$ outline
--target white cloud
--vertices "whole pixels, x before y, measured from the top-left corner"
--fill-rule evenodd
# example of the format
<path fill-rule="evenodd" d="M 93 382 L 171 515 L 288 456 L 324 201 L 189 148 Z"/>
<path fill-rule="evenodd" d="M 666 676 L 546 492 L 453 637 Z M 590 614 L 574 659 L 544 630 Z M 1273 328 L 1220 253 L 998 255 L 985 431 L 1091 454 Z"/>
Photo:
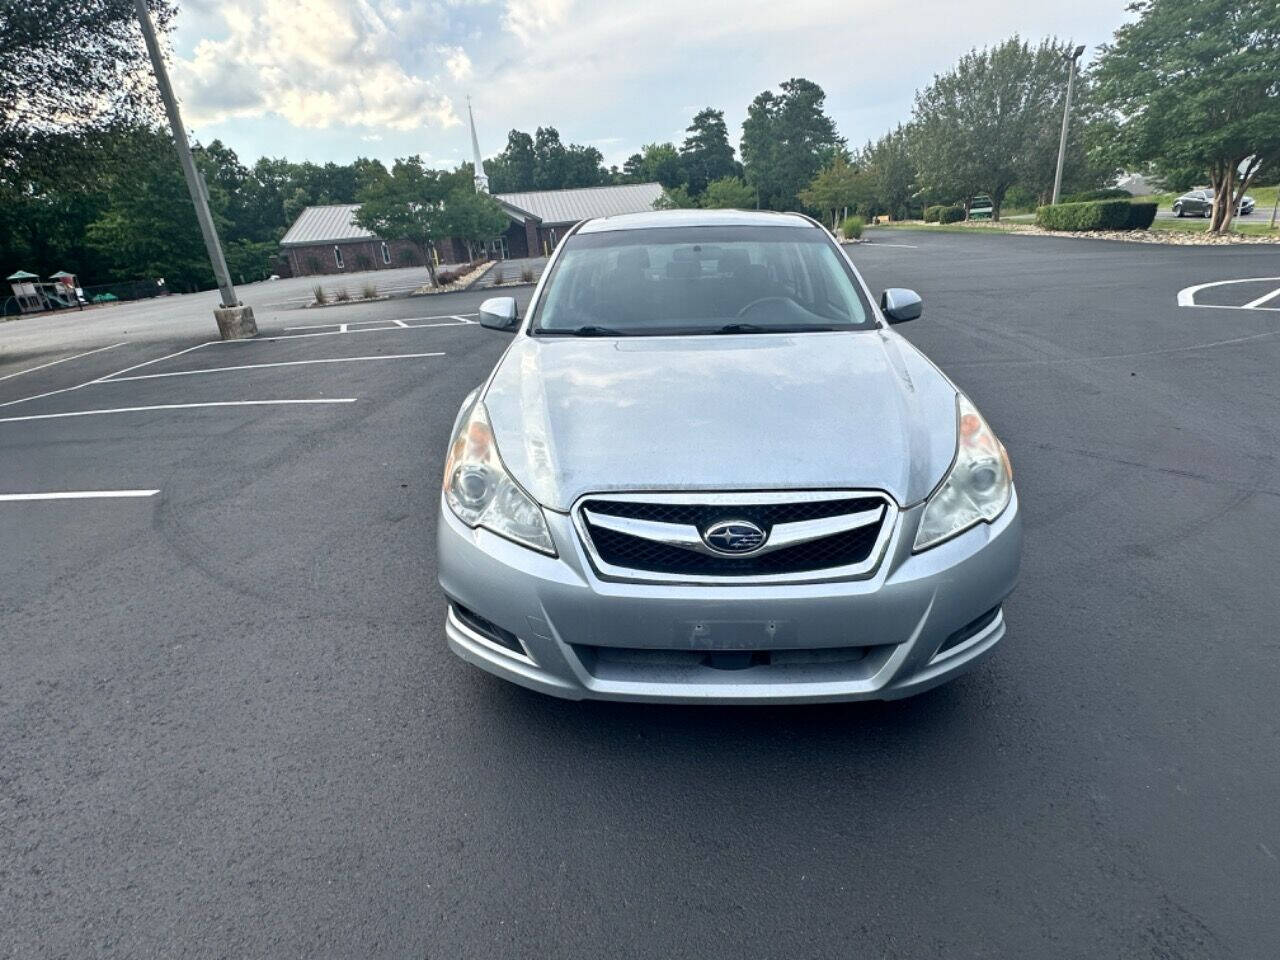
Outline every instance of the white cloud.
<path fill-rule="evenodd" d="M 465 50 L 459 46 L 450 47 L 441 46 L 436 48 L 437 52 L 443 57 L 444 65 L 450 76 L 455 82 L 462 83 L 471 78 L 473 72 L 471 60 Z"/>
<path fill-rule="evenodd" d="M 430 76 L 406 69 L 401 59 L 419 65 L 405 47 L 435 13 L 421 2 L 397 5 L 396 0 L 238 0 L 218 7 L 227 35 L 198 42 L 189 58 L 176 59 L 172 72 L 189 121 L 195 125 L 216 123 L 235 118 L 276 114 L 295 127 L 323 129 L 337 124 L 407 131 L 425 126 L 448 127 L 459 123 L 450 97 L 443 91 L 435 71 L 442 67 L 456 82 L 470 73 L 470 61 L 462 47 L 435 48 L 443 59 L 423 65 L 434 69 Z"/>
<path fill-rule="evenodd" d="M 503 19 L 503 26 L 518 37 L 526 44 L 532 44 L 538 41 L 542 35 L 564 23 L 567 17 L 572 0 L 507 0 L 505 13 Z"/>

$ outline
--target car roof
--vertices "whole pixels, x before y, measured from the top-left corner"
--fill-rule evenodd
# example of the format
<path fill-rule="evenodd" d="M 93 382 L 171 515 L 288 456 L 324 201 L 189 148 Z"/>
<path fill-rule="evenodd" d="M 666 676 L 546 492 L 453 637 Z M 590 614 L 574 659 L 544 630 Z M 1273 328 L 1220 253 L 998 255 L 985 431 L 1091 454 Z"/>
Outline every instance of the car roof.
<path fill-rule="evenodd" d="M 596 233 L 625 230 L 649 229 L 667 227 L 717 226 L 810 227 L 815 226 L 811 220 L 799 214 L 767 211 L 677 209 L 672 210 L 625 214 L 588 220 L 579 229 L 578 233 Z"/>

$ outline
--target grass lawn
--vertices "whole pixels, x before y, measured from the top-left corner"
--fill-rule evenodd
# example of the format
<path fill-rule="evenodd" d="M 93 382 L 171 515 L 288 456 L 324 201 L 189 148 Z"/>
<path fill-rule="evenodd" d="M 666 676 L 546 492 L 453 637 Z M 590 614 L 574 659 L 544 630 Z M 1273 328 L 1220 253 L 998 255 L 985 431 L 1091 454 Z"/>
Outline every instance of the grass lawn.
<path fill-rule="evenodd" d="M 1010 232 L 999 223 L 993 224 L 985 222 L 981 222 L 968 225 L 962 223 L 942 224 L 922 224 L 918 222 L 896 222 L 892 223 L 874 225 L 868 224 L 863 231 L 902 230 L 927 230 L 931 232 L 974 233 L 1005 233 Z"/>
<path fill-rule="evenodd" d="M 1252 216 L 1233 218 L 1231 232 L 1247 235 L 1268 236 L 1280 235 L 1280 228 L 1273 230 L 1268 228 L 1270 213 L 1266 217 L 1260 217 L 1256 211 Z M 1207 218 L 1189 218 L 1187 219 L 1156 219 L 1152 225 L 1151 230 L 1190 233 L 1207 233 L 1209 223 Z"/>

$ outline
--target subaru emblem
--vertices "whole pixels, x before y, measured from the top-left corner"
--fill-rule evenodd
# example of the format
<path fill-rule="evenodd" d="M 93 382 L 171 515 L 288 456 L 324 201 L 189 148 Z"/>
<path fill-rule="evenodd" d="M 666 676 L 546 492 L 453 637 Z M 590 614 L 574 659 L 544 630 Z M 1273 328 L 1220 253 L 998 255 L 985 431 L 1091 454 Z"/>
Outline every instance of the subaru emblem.
<path fill-rule="evenodd" d="M 760 527 L 750 521 L 740 520 L 727 520 L 718 522 L 708 527 L 703 533 L 703 539 L 709 548 L 718 553 L 737 556 L 752 553 L 762 547 L 767 536 Z"/>

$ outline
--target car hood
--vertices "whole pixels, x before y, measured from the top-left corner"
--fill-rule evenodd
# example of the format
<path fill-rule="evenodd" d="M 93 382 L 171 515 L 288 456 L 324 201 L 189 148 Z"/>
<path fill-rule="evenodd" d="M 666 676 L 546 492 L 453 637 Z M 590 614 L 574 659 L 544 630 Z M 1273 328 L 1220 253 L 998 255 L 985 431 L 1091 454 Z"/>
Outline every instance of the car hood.
<path fill-rule="evenodd" d="M 952 461 L 956 442 L 955 388 L 933 365 L 895 332 L 880 330 L 836 333 L 618 338 L 518 337 L 500 363 L 483 397 L 501 456 L 514 478 L 544 506 L 564 512 L 583 494 L 627 490 L 693 490 L 859 488 L 882 488 L 904 506 L 923 499 L 936 486 Z"/>

